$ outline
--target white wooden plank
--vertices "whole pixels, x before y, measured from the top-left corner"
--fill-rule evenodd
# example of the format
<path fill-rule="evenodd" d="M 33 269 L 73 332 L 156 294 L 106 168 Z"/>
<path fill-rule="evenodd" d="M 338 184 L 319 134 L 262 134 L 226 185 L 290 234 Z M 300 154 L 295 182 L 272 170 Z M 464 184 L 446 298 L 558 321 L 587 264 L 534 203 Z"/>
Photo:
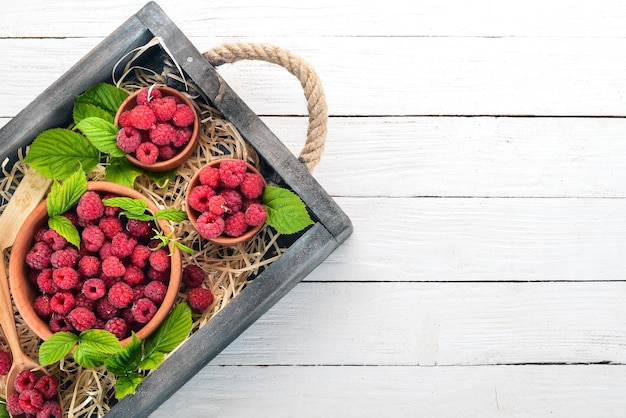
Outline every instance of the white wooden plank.
<path fill-rule="evenodd" d="M 622 282 L 544 283 L 301 283 L 215 358 L 211 365 L 266 365 L 275 366 L 308 365 L 428 366 L 520 364 L 626 362 L 626 285 Z"/>
<path fill-rule="evenodd" d="M 559 115 L 618 116 L 626 114 L 623 101 L 626 91 L 623 75 L 626 71 L 626 38 L 411 38 L 291 37 L 287 38 L 253 38 L 245 40 L 272 43 L 293 51 L 312 63 L 325 86 L 330 115 Z M 0 52 L 5 58 L 5 80 L 1 91 L 0 116 L 13 116 L 97 43 L 98 38 L 60 39 L 0 39 Z M 256 113 L 265 115 L 306 114 L 305 102 L 299 82 L 282 68 L 265 63 L 244 62 L 221 67 L 220 72 Z M 204 37 L 191 39 L 201 51 L 234 39 Z"/>
<path fill-rule="evenodd" d="M 483 0 L 469 2 L 461 0 L 422 0 L 415 2 L 393 0 L 383 3 L 371 0 L 346 0 L 339 2 L 331 0 L 319 0 L 313 3 L 300 3 L 283 0 L 268 0 L 261 4 L 253 0 L 242 0 L 235 2 L 220 0 L 207 1 L 197 0 L 185 1 L 183 8 L 177 0 L 158 0 L 159 4 L 178 26 L 191 35 L 244 36 L 289 36 L 293 34 L 311 36 L 541 36 L 602 36 L 617 37 L 626 35 L 626 6 L 618 0 L 605 0 L 593 2 L 574 1 L 566 4 L 533 0 L 523 2 Z M 81 7 L 71 0 L 58 0 L 53 3 L 42 0 L 31 0 L 27 2 L 4 2 L 0 36 L 43 37 L 105 36 L 145 4 L 145 0 L 113 0 Z"/>
<path fill-rule="evenodd" d="M 377 281 L 550 281 L 623 280 L 626 269 L 626 201 L 622 199 L 513 199 L 471 198 L 445 199 L 431 198 L 402 199 L 336 198 L 337 202 L 352 220 L 355 233 L 309 275 L 308 280 Z"/>
<path fill-rule="evenodd" d="M 624 367 L 590 366 L 415 367 L 381 367 L 207 367 L 152 414 L 150 418 L 170 418 L 173 411 L 190 418 L 203 418 L 208 416 L 235 417 L 253 416 L 258 417 L 436 417 L 440 418 L 477 417 L 483 418 L 496 417 L 622 417 L 626 402 L 623 392 L 626 388 L 626 375 Z"/>

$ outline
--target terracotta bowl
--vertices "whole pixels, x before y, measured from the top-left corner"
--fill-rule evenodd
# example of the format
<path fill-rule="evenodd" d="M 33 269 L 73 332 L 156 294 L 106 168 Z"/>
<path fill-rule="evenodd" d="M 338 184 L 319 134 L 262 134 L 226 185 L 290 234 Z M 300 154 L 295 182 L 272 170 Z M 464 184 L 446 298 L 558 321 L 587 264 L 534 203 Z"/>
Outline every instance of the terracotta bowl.
<path fill-rule="evenodd" d="M 223 234 L 216 238 L 208 240 L 210 241 L 225 246 L 233 246 L 250 240 L 264 226 L 262 224 L 249 228 L 243 235 L 236 237 L 230 237 Z M 185 206 L 188 217 L 194 227 L 197 228 L 197 220 L 201 213 L 190 207 L 189 202 L 189 192 L 200 183 L 199 177 L 200 171 L 199 169 L 191 179 L 187 187 L 187 192 L 185 196 Z M 203 167 L 219 167 L 220 163 L 229 159 L 218 159 L 207 164 Z M 248 173 L 249 171 L 260 175 L 259 171 L 254 167 L 248 163 L 246 163 Z M 265 181 L 264 179 L 264 185 L 267 185 Z"/>
<path fill-rule="evenodd" d="M 16 307 L 26 323 L 38 337 L 45 340 L 53 334 L 47 321 L 39 317 L 33 307 L 36 297 L 41 293 L 29 278 L 30 268 L 25 261 L 27 253 L 33 245 L 35 233 L 43 226 L 47 224 L 48 217 L 45 199 L 35 209 L 26 220 L 20 229 L 11 251 L 9 270 L 11 291 Z M 135 332 L 140 339 L 144 339 L 154 331 L 166 317 L 174 303 L 178 292 L 181 280 L 181 257 L 178 249 L 171 253 L 170 275 L 165 297 L 152 319 Z M 159 210 L 155 204 L 137 191 L 118 184 L 102 181 L 88 182 L 88 190 L 132 198 L 145 200 L 149 209 L 153 211 Z M 166 235 L 172 232 L 168 222 L 159 221 L 160 227 Z M 122 345 L 126 344 L 132 339 L 128 337 L 121 341 Z"/>
<path fill-rule="evenodd" d="M 158 85 L 153 88 L 160 90 L 164 96 L 175 96 L 183 103 L 190 107 L 193 111 L 195 116 L 191 136 L 188 143 L 171 158 L 167 160 L 159 160 L 152 164 L 143 163 L 130 154 L 126 154 L 126 158 L 134 165 L 140 167 L 148 171 L 155 172 L 162 172 L 171 170 L 180 166 L 195 151 L 199 138 L 199 128 L 200 124 L 198 115 L 193 104 L 190 99 L 178 90 L 166 86 Z M 114 123 L 117 125 L 121 114 L 137 106 L 136 99 L 140 89 L 126 98 L 119 108 L 115 116 Z"/>

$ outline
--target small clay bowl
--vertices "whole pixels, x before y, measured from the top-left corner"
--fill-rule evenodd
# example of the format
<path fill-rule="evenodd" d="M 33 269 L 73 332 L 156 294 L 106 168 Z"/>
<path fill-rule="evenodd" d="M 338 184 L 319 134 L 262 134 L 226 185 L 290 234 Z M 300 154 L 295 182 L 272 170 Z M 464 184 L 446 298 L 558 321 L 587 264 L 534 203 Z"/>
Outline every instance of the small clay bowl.
<path fill-rule="evenodd" d="M 200 124 L 198 115 L 193 104 L 190 99 L 181 92 L 173 88 L 160 85 L 158 85 L 153 88 L 160 90 L 163 96 L 173 96 L 179 99 L 183 103 L 190 107 L 194 113 L 194 120 L 191 137 L 185 147 L 181 149 L 170 159 L 156 162 L 152 164 L 147 164 L 140 161 L 131 154 L 126 155 L 127 160 L 136 166 L 152 172 L 162 172 L 172 170 L 183 164 L 191 155 L 195 150 L 199 140 L 199 130 Z M 126 111 L 130 110 L 137 105 L 136 98 L 141 90 L 138 90 L 127 97 L 119 107 L 114 119 L 114 124 L 118 124 L 120 115 Z"/>
<path fill-rule="evenodd" d="M 25 221 L 18 233 L 15 243 L 12 247 L 9 266 L 11 292 L 17 309 L 26 323 L 38 337 L 45 340 L 53 334 L 48 323 L 39 316 L 34 309 L 34 302 L 40 292 L 28 277 L 30 268 L 25 261 L 26 255 L 32 246 L 35 234 L 41 227 L 46 225 L 48 218 L 46 201 L 44 199 L 34 210 Z M 152 319 L 136 332 L 137 336 L 142 340 L 155 331 L 168 314 L 174 303 L 180 286 L 182 270 L 181 265 L 181 256 L 179 251 L 170 247 L 171 260 L 169 281 L 165 297 Z M 88 190 L 113 195 L 145 200 L 149 209 L 154 212 L 158 211 L 158 207 L 138 191 L 118 184 L 104 181 L 88 182 Z M 170 225 L 166 222 L 159 220 L 159 226 L 167 236 L 172 232 Z M 125 345 L 132 340 L 130 336 L 120 342 Z"/>
<path fill-rule="evenodd" d="M 249 240 L 260 231 L 264 224 L 261 224 L 250 228 L 242 235 L 237 237 L 231 237 L 223 234 L 209 241 L 225 246 L 234 246 Z M 197 171 L 188 183 L 187 192 L 185 196 L 185 204 L 187 215 L 193 226 L 197 229 L 197 219 L 202 214 L 189 206 L 189 192 L 200 183 L 199 175 L 201 170 Z M 219 167 L 220 163 L 229 159 L 218 159 L 207 164 L 203 167 Z M 255 173 L 260 175 L 260 172 L 250 164 L 246 162 L 247 170 L 249 172 Z M 267 185 L 264 178 L 264 186 Z"/>

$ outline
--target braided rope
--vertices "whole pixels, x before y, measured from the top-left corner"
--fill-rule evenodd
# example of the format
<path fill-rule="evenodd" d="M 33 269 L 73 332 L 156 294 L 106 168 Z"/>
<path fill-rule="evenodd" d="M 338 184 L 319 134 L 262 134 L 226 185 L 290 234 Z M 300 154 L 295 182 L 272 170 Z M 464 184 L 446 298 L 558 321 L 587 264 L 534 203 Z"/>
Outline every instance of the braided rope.
<path fill-rule="evenodd" d="M 304 91 L 309 115 L 309 122 L 305 144 L 299 155 L 299 160 L 306 164 L 310 172 L 319 162 L 322 154 L 327 133 L 328 114 L 326 100 L 321 81 L 311 65 L 290 51 L 272 45 L 253 43 L 235 43 L 233 44 L 225 44 L 206 51 L 203 55 L 213 67 L 228 63 L 233 63 L 243 60 L 259 60 L 282 66 L 299 80 Z"/>

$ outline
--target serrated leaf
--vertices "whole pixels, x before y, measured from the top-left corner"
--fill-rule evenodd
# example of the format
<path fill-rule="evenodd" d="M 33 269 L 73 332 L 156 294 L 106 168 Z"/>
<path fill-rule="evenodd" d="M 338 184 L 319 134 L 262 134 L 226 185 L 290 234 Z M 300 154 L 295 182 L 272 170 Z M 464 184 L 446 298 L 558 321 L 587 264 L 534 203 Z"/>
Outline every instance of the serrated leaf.
<path fill-rule="evenodd" d="M 112 158 L 105 170 L 105 176 L 106 180 L 112 182 L 123 185 L 127 187 L 134 188 L 134 183 L 136 178 L 143 173 L 143 171 L 130 163 L 126 158 L 121 158 Z"/>
<path fill-rule="evenodd" d="M 173 350 L 185 340 L 191 331 L 192 321 L 191 310 L 188 304 L 183 303 L 174 307 L 156 331 L 147 338 L 145 342 L 145 347 L 146 357 L 157 351 L 166 353 Z"/>
<path fill-rule="evenodd" d="M 167 220 L 175 222 L 181 222 L 184 220 L 188 219 L 186 212 L 179 209 L 171 208 L 163 209 L 158 211 L 155 215 L 156 218 L 159 219 Z"/>
<path fill-rule="evenodd" d="M 103 109 L 114 115 L 119 107 L 129 94 L 113 85 L 106 83 L 98 83 L 87 90 L 76 98 L 76 103 L 85 103 L 94 105 Z"/>
<path fill-rule="evenodd" d="M 167 183 L 175 178 L 177 173 L 177 169 L 173 169 L 168 171 L 162 172 L 155 172 L 143 171 L 143 173 L 156 183 L 160 187 L 166 187 Z"/>
<path fill-rule="evenodd" d="M 265 207 L 267 214 L 266 222 L 278 232 L 282 234 L 292 234 L 300 231 L 314 223 L 309 215 L 305 205 L 297 195 L 289 190 L 280 187 L 272 186 L 265 186 L 262 196 L 262 202 Z"/>
<path fill-rule="evenodd" d="M 139 215 L 143 215 L 147 208 L 147 202 L 142 199 L 137 199 L 126 197 L 116 197 L 112 198 L 108 198 L 103 200 L 104 206 L 117 207 L 126 212 L 130 214 Z"/>
<path fill-rule="evenodd" d="M 119 352 L 109 357 L 104 363 L 108 371 L 119 376 L 123 375 L 138 368 L 142 355 L 142 342 L 133 332 L 131 341 Z"/>
<path fill-rule="evenodd" d="M 101 352 L 94 348 L 90 346 L 81 343 L 75 348 L 73 353 L 74 359 L 78 364 L 84 367 L 89 368 L 96 368 L 102 366 L 109 355 Z"/>
<path fill-rule="evenodd" d="M 2 403 L 1 405 L 0 403 L 0 418 L 11 418 L 6 408 L 6 404 Z"/>
<path fill-rule="evenodd" d="M 81 168 L 85 173 L 90 171 L 99 163 L 100 153 L 89 140 L 79 133 L 64 128 L 53 128 L 42 132 L 37 136 L 31 145 L 29 151 L 24 160 L 28 164 L 44 177 L 60 180 L 64 180 Z"/>
<path fill-rule="evenodd" d="M 117 146 L 117 135 L 119 128 L 111 122 L 110 122 L 98 117 L 88 117 L 76 124 L 76 128 L 83 132 L 83 133 L 92 144 L 96 148 L 103 153 L 108 154 L 114 157 L 122 157 L 127 154 Z"/>
<path fill-rule="evenodd" d="M 48 219 L 48 226 L 53 229 L 62 236 L 70 243 L 76 247 L 76 248 L 80 248 L 80 235 L 76 227 L 69 219 L 61 215 L 59 215 Z"/>
<path fill-rule="evenodd" d="M 115 122 L 114 121 L 114 115 L 98 106 L 94 105 L 90 103 L 75 103 L 73 110 L 73 116 L 74 124 L 78 124 L 80 121 L 89 117 L 97 117 L 105 120 L 111 123 Z"/>
<path fill-rule="evenodd" d="M 116 336 L 107 331 L 98 329 L 89 329 L 91 330 L 84 331 L 79 335 L 80 345 L 88 347 L 105 354 L 115 354 L 122 350 L 122 346 Z"/>
<path fill-rule="evenodd" d="M 134 394 L 138 385 L 142 382 L 144 378 L 141 374 L 137 373 L 130 373 L 124 376 L 119 376 L 116 381 L 115 390 L 115 399 L 121 399 L 130 394 Z"/>
<path fill-rule="evenodd" d="M 149 370 L 156 369 L 164 360 L 165 354 L 157 351 L 152 353 L 146 357 L 139 363 L 138 368 L 142 370 Z"/>
<path fill-rule="evenodd" d="M 78 342 L 78 336 L 70 332 L 58 332 L 55 333 L 42 343 L 39 350 L 39 363 L 44 366 L 52 364 L 57 362 L 67 355 Z"/>
<path fill-rule="evenodd" d="M 63 214 L 74 206 L 80 198 L 87 190 L 87 180 L 83 170 L 78 170 L 71 175 L 61 184 L 57 181 L 53 182 L 51 189 L 46 199 L 48 216 L 53 217 Z"/>

